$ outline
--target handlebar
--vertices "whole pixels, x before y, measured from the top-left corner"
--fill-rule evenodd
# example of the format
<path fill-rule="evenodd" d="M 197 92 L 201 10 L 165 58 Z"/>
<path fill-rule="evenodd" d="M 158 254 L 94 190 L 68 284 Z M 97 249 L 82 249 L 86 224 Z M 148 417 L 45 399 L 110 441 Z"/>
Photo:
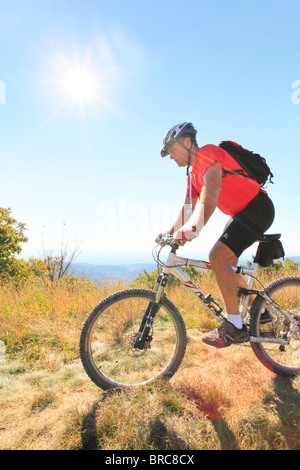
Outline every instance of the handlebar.
<path fill-rule="evenodd" d="M 163 248 L 163 247 L 167 246 L 171 246 L 174 253 L 180 246 L 176 243 L 175 242 L 173 236 L 172 236 L 168 233 L 165 234 L 161 234 L 159 238 L 156 240 L 157 244 Z"/>
<path fill-rule="evenodd" d="M 174 238 L 169 234 L 161 234 L 156 241 L 160 246 L 171 245 L 174 243 Z"/>

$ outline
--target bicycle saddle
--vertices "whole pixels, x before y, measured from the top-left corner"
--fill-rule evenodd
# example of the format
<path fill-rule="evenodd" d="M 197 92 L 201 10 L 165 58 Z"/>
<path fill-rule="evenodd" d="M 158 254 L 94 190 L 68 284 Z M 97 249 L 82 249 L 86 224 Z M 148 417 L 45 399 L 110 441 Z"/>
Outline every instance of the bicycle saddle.
<path fill-rule="evenodd" d="M 261 236 L 263 237 L 258 238 L 258 241 L 263 242 L 270 242 L 274 240 L 277 240 L 281 238 L 281 234 L 265 234 Z"/>

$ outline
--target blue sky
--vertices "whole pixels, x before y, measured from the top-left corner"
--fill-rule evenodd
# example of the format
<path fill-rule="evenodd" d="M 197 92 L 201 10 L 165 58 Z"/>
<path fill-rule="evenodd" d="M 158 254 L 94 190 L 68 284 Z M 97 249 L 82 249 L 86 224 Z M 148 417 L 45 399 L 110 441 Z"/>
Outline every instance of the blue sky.
<path fill-rule="evenodd" d="M 0 0 L 0 109 L 1 207 L 11 207 L 14 217 L 27 224 L 29 241 L 24 247 L 23 256 L 39 255 L 43 240 L 47 249 L 58 249 L 63 238 L 71 247 L 80 245 L 81 255 L 79 260 L 97 263 L 150 261 L 156 233 L 168 229 L 184 199 L 186 179 L 185 172 L 168 159 L 160 158 L 161 139 L 166 130 L 177 122 L 192 121 L 198 130 L 198 145 L 230 139 L 260 153 L 266 158 L 276 178 L 267 190 L 276 207 L 276 218 L 269 232 L 281 232 L 287 255 L 300 255 L 299 189 L 300 119 L 300 3 L 296 0 L 150 0 Z M 198 239 L 181 250 L 181 254 L 205 257 L 213 243 L 220 235 L 228 218 L 217 210 Z M 92 90 L 80 99 L 72 93 L 74 73 L 82 70 L 93 85 Z M 245 253 L 249 258 L 253 252 L 252 248 Z"/>

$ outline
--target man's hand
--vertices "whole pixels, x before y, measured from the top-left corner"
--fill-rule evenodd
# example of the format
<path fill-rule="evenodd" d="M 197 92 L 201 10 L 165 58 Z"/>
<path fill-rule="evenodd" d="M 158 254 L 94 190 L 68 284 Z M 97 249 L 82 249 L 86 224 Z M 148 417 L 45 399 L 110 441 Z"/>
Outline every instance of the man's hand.
<path fill-rule="evenodd" d="M 191 227 L 189 227 L 184 229 L 180 229 L 176 232 L 173 234 L 174 242 L 178 245 L 183 246 L 186 242 L 190 242 L 195 238 L 199 236 L 199 232 L 197 231 L 195 226 Z"/>

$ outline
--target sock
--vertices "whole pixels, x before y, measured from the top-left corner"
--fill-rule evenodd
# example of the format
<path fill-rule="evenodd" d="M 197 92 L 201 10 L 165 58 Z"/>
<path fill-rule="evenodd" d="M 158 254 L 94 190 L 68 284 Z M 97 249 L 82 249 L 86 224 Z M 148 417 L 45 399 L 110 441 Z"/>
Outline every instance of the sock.
<path fill-rule="evenodd" d="M 265 307 L 261 310 L 261 314 L 265 313 L 265 309 L 266 311 Z M 250 314 L 251 306 L 248 306 L 247 309 Z"/>
<path fill-rule="evenodd" d="M 236 314 L 227 314 L 227 321 L 233 324 L 236 328 L 241 329 L 243 328 L 243 322 L 241 316 L 242 315 Z"/>

